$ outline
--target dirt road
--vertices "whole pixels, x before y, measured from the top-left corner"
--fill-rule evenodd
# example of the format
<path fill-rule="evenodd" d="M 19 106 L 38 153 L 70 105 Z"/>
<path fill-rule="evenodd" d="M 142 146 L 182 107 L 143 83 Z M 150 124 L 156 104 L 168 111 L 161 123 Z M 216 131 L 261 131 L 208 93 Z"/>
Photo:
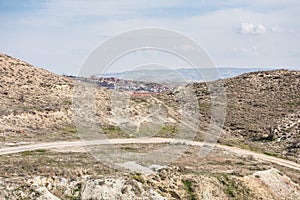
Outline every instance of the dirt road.
<path fill-rule="evenodd" d="M 220 148 L 226 151 L 235 153 L 240 155 L 249 156 L 253 156 L 253 158 L 258 159 L 264 161 L 275 163 L 286 167 L 300 171 L 300 165 L 294 162 L 266 155 L 235 147 L 226 146 L 218 144 L 211 144 L 200 142 L 186 140 L 167 138 L 158 138 L 152 137 L 154 138 L 134 138 L 116 139 L 102 140 L 80 141 L 67 141 L 57 142 L 41 143 L 11 147 L 0 148 L 0 155 L 3 155 L 35 150 L 40 149 L 56 149 L 70 147 L 79 147 L 99 145 L 105 145 L 112 144 L 110 145 L 119 144 L 160 144 L 165 143 L 176 144 L 180 144 L 192 146 L 197 146 L 201 147 L 205 145 L 211 146 L 215 148 Z"/>

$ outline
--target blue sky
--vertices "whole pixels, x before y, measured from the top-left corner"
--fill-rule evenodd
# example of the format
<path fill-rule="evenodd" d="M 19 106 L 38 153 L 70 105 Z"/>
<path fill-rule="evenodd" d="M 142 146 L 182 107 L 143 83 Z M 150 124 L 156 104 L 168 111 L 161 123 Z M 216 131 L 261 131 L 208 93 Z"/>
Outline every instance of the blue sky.
<path fill-rule="evenodd" d="M 8 1 L 0 0 L 0 51 L 27 61 L 35 65 L 57 73 L 76 74 L 85 58 L 99 44 L 110 37 L 124 31 L 144 27 L 157 27 L 171 29 L 178 31 L 196 40 L 207 52 L 217 66 L 256 67 L 287 68 L 300 69 L 300 26 L 299 22 L 300 16 L 300 2 L 296 0 L 207 0 L 193 0 L 189 1 L 177 0 L 168 1 L 158 0 L 117 0 L 107 1 L 101 0 L 97 1 L 79 0 L 30 0 L 18 1 L 14 0 Z M 166 58 L 165 55 L 146 54 L 139 57 L 141 64 L 147 55 L 147 61 L 156 56 L 154 59 Z M 128 65 L 137 63 L 129 63 L 136 58 L 132 55 L 126 61 Z"/>

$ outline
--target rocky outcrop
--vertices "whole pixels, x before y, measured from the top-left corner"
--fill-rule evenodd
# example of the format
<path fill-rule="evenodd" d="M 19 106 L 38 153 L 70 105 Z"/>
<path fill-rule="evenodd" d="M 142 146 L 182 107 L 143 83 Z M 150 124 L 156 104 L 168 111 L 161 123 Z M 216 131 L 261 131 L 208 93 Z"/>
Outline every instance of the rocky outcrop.
<path fill-rule="evenodd" d="M 108 200 L 112 199 L 121 200 L 136 200 L 140 199 L 159 200 L 167 200 L 156 192 L 151 189 L 145 189 L 141 183 L 134 180 L 126 180 L 119 178 L 114 179 L 96 180 L 90 180 L 86 183 L 81 195 L 81 199 L 86 200 Z"/>
<path fill-rule="evenodd" d="M 139 174 L 134 175 L 130 177 L 125 176 L 94 178 L 87 176 L 74 179 L 68 179 L 57 177 L 53 177 L 49 178 L 38 176 L 28 181 L 27 185 L 20 186 L 16 184 L 0 182 L 0 198 L 3 199 L 7 196 L 10 199 L 20 199 L 24 198 L 29 199 L 52 200 L 65 199 L 100 200 L 138 200 L 143 199 L 147 200 L 188 199 L 218 200 L 235 199 L 242 199 L 246 200 L 255 199 L 267 200 L 272 199 L 276 200 L 285 199 L 297 199 L 300 194 L 300 187 L 280 171 L 276 169 L 272 168 L 267 170 L 259 171 L 247 176 L 237 176 L 226 174 L 204 174 L 200 175 L 192 174 L 182 174 L 180 171 L 172 169 L 162 169 L 159 173 L 146 176 Z"/>

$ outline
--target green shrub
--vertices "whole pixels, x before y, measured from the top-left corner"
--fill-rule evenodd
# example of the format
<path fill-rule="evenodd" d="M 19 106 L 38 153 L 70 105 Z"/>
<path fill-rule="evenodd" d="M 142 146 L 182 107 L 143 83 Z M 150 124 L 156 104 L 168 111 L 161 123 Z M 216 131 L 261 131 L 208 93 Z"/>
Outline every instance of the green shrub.
<path fill-rule="evenodd" d="M 186 190 L 189 195 L 189 200 L 196 200 L 196 199 L 193 188 L 192 187 L 192 182 L 189 180 L 182 180 L 182 182 L 184 185 Z"/>
<path fill-rule="evenodd" d="M 139 173 L 132 175 L 131 178 L 141 183 L 145 183 L 145 181 L 141 174 Z"/>

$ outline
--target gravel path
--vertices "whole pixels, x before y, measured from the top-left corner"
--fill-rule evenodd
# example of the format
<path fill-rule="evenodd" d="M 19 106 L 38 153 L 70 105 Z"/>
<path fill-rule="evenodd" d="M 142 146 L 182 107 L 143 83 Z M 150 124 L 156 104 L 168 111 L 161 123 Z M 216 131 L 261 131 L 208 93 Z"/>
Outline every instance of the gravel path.
<path fill-rule="evenodd" d="M 300 171 L 300 165 L 294 162 L 287 160 L 258 153 L 243 149 L 217 144 L 211 144 L 200 142 L 186 140 L 167 138 L 157 138 L 136 138 L 114 139 L 102 140 L 80 141 L 69 141 L 55 142 L 41 143 L 11 147 L 0 148 L 0 155 L 4 155 L 16 153 L 41 149 L 57 149 L 69 147 L 79 147 L 99 145 L 130 144 L 160 144 L 165 143 L 180 144 L 192 146 L 199 146 L 201 147 L 206 145 L 211 146 L 215 148 L 220 148 L 226 151 L 246 156 L 252 156 L 256 159 L 260 160 L 274 163 L 293 169 Z"/>

